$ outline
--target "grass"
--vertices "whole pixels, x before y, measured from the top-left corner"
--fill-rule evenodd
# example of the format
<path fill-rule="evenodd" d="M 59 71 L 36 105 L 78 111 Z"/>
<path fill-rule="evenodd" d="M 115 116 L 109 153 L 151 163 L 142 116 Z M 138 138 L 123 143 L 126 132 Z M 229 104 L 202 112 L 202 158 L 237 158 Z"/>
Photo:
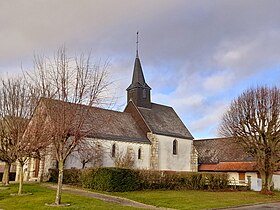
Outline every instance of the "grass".
<path fill-rule="evenodd" d="M 256 192 L 236 191 L 238 192 L 220 192 L 198 191 L 193 190 L 183 191 L 155 190 L 153 191 L 141 191 L 118 193 L 108 193 L 113 195 L 127 198 L 144 203 L 156 206 L 179 209 L 203 209 L 227 207 L 248 204 L 272 202 L 280 201 L 280 192 L 276 192 L 274 196 L 260 194 Z M 16 193 L 18 185 L 16 184 L 11 184 L 9 190 L 0 190 L 0 209 L 10 210 L 41 209 L 60 209 L 58 208 L 45 206 L 45 203 L 53 203 L 55 198 L 55 190 L 46 188 L 37 184 L 24 184 L 24 192 L 31 192 L 33 195 L 17 197 L 19 196 L 10 196 L 10 193 Z M 121 206 L 116 204 L 108 203 L 95 199 L 64 193 L 62 194 L 62 202 L 72 204 L 68 207 L 61 207 L 68 210 L 77 209 L 111 209 L 118 210 L 118 209 L 125 210 L 134 209 L 136 208 Z"/>
<path fill-rule="evenodd" d="M 62 193 L 62 202 L 72 204 L 68 207 L 51 207 L 45 206 L 45 203 L 54 203 L 55 195 L 55 190 L 45 188 L 37 184 L 24 184 L 23 187 L 24 192 L 30 192 L 34 195 L 22 196 L 10 196 L 10 193 L 16 193 L 18 188 L 17 184 L 10 184 L 10 190 L 0 190 L 0 209 L 9 210 L 27 210 L 34 209 L 38 210 L 57 209 L 65 209 L 69 210 L 78 209 L 89 209 L 102 210 L 106 209 L 111 210 L 109 209 L 120 210 L 131 210 L 135 208 L 118 205 L 101 201 L 96 199 L 90 198 L 70 194 Z"/>
<path fill-rule="evenodd" d="M 198 191 L 193 190 L 185 191 L 167 191 L 158 190 L 156 191 L 140 191 L 120 193 L 110 193 L 114 195 L 127 198 L 140 202 L 152 205 L 169 208 L 182 209 L 201 209 L 218 208 L 258 203 L 263 203 L 280 201 L 280 194 L 278 191 L 274 196 L 268 195 L 264 195 L 257 192 L 246 191 L 226 192 L 220 192 Z"/>

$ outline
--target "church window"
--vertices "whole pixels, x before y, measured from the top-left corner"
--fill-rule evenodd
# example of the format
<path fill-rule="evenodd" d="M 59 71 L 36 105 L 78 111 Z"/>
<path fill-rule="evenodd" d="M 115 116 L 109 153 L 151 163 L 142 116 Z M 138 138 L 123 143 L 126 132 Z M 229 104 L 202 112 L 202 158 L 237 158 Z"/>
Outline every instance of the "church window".
<path fill-rule="evenodd" d="M 173 155 L 177 155 L 178 151 L 177 152 L 178 148 L 178 142 L 179 141 L 175 140 L 173 142 Z"/>
<path fill-rule="evenodd" d="M 138 150 L 138 159 L 142 159 L 142 149 L 141 146 Z"/>
<path fill-rule="evenodd" d="M 144 99 L 147 98 L 147 90 L 145 88 L 143 91 L 143 97 Z"/>
<path fill-rule="evenodd" d="M 112 155 L 111 153 L 112 157 L 114 157 L 116 156 L 116 144 L 113 144 L 112 147 Z"/>

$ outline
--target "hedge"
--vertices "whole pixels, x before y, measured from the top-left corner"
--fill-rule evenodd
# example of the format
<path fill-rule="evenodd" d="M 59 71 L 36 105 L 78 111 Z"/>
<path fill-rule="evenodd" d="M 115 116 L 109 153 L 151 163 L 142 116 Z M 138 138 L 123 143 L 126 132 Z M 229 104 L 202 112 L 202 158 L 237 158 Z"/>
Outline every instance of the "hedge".
<path fill-rule="evenodd" d="M 93 181 L 93 189 L 101 191 L 123 192 L 127 191 L 131 191 L 138 190 L 140 187 L 138 172 L 133 170 L 128 169 L 116 168 L 100 168 L 96 170 Z"/>
<path fill-rule="evenodd" d="M 228 188 L 228 175 L 225 173 L 212 173 L 190 172 L 177 172 L 159 171 L 143 170 L 139 170 L 139 179 L 141 183 L 141 189 L 182 189 L 199 190 L 206 189 L 217 190 L 224 189 Z"/>
<path fill-rule="evenodd" d="M 93 177 L 94 171 L 93 169 L 64 169 L 63 176 L 63 184 L 78 185 L 88 188 L 90 188 L 92 181 L 90 178 L 92 174 Z M 58 169 L 49 169 L 49 177 L 48 181 L 51 182 L 57 182 L 58 180 Z"/>
<path fill-rule="evenodd" d="M 104 168 L 92 169 L 65 169 L 64 174 L 63 183 L 68 184 L 79 185 L 86 188 L 89 188 L 101 191 L 109 191 L 120 192 L 137 190 L 156 189 L 169 189 L 182 190 L 186 189 L 195 190 L 201 190 L 205 189 L 212 190 L 217 190 L 229 188 L 228 181 L 228 175 L 224 173 L 211 173 L 189 172 L 174 172 L 150 170 L 137 170 L 117 168 Z M 57 182 L 58 170 L 50 170 L 50 177 L 49 181 Z"/>

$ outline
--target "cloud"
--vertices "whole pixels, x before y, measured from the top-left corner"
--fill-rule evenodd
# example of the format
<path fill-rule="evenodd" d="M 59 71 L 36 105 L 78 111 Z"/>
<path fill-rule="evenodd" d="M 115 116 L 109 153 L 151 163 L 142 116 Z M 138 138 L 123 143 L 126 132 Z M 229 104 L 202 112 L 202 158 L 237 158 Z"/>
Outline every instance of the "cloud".
<path fill-rule="evenodd" d="M 110 70 L 115 81 L 121 108 L 126 103 L 126 87 L 130 84 L 135 54 L 135 39 L 136 31 L 140 31 L 140 57 L 147 82 L 152 87 L 153 101 L 173 106 L 186 124 L 190 125 L 194 136 L 209 135 L 215 135 L 215 129 L 212 125 L 219 120 L 217 116 L 224 110 L 224 106 L 250 84 L 260 81 L 264 84 L 271 83 L 278 85 L 279 80 L 273 79 L 275 75 L 279 75 L 280 57 L 280 27 L 279 23 L 280 15 L 280 1 L 244 0 L 229 1 L 219 0 L 206 1 L 198 0 L 157 0 L 151 1 L 145 0 L 139 1 L 121 0 L 117 1 L 101 0 L 87 1 L 64 0 L 58 1 L 54 0 L 44 1 L 31 0 L 27 1 L 0 1 L 0 72 L 2 76 L 6 71 L 21 72 L 20 65 L 30 67 L 34 53 L 52 54 L 60 46 L 65 44 L 72 54 L 92 50 L 93 57 L 104 60 L 108 58 L 111 60 Z"/>
<path fill-rule="evenodd" d="M 233 81 L 234 75 L 230 72 L 225 72 L 221 73 L 215 74 L 206 78 L 203 84 L 203 87 L 207 90 L 211 92 L 217 92 L 224 91 L 224 89 L 228 87 L 232 84 L 232 79 Z"/>

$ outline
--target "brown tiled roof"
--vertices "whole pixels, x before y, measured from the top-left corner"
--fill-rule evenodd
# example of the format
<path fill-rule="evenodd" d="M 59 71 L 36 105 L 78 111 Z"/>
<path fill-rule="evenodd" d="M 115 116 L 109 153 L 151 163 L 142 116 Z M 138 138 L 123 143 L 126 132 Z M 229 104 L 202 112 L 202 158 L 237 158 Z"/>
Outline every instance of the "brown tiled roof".
<path fill-rule="evenodd" d="M 87 137 L 91 137 L 103 139 L 113 140 L 117 140 L 133 142 L 150 143 L 150 142 L 132 117 L 131 114 L 127 113 L 109 110 L 95 107 L 91 107 L 87 106 L 50 99 L 42 99 L 47 108 L 49 116 L 55 119 L 55 116 L 61 111 L 62 107 L 68 106 L 70 111 L 71 110 L 75 109 L 76 116 L 73 116 L 73 120 L 78 117 L 77 115 L 86 115 L 83 125 L 82 129 L 90 131 L 87 135 Z"/>
<path fill-rule="evenodd" d="M 203 164 L 199 165 L 199 166 L 198 170 L 201 171 L 215 171 L 216 165 L 218 164 Z"/>
<path fill-rule="evenodd" d="M 151 109 L 140 107 L 138 107 L 138 108 L 146 123 L 149 127 L 153 133 L 158 134 L 176 137 L 180 138 L 193 139 L 193 137 L 189 131 L 178 116 L 172 107 L 162 105 L 158 104 L 152 103 L 152 107 Z"/>
<path fill-rule="evenodd" d="M 239 144 L 235 142 L 233 138 L 216 138 L 212 139 L 195 140 L 194 145 L 198 153 L 198 160 L 199 164 L 213 164 L 221 162 L 244 162 L 253 161 L 253 159 L 250 155 L 246 154 L 243 148 Z"/>
<path fill-rule="evenodd" d="M 199 167 L 199 171 L 211 171 L 218 172 L 235 171 L 257 171 L 256 164 L 256 162 L 221 162 L 217 164 L 201 164 Z"/>

